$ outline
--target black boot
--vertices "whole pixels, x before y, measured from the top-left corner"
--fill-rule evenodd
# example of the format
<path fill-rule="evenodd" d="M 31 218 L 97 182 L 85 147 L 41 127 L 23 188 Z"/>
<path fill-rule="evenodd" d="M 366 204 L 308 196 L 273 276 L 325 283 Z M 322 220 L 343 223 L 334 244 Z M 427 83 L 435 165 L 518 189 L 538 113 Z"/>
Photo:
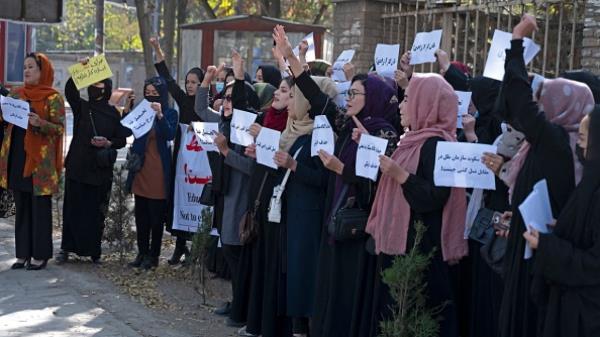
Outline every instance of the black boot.
<path fill-rule="evenodd" d="M 145 256 L 142 262 L 140 267 L 143 269 L 148 270 L 154 268 L 158 266 L 158 257 Z"/>
<path fill-rule="evenodd" d="M 181 261 L 181 257 L 186 254 L 186 258 L 189 256 L 190 252 L 185 243 L 185 241 L 182 245 L 178 244 L 177 243 L 174 251 L 173 254 L 169 260 L 167 261 L 169 265 L 176 265 L 180 263 Z"/>
<path fill-rule="evenodd" d="M 131 262 L 128 264 L 130 267 L 139 268 L 142 264 L 143 260 L 144 262 L 145 255 L 141 254 L 138 254 L 135 259 L 135 260 Z"/>

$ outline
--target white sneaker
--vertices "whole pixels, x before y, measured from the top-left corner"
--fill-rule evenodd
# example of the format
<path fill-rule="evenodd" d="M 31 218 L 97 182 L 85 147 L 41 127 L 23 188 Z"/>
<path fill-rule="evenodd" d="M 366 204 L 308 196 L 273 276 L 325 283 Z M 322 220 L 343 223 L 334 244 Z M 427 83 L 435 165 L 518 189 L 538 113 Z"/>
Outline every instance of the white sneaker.
<path fill-rule="evenodd" d="M 258 337 L 258 335 L 253 334 L 246 331 L 246 325 L 238 330 L 238 335 L 241 336 L 254 337 Z"/>

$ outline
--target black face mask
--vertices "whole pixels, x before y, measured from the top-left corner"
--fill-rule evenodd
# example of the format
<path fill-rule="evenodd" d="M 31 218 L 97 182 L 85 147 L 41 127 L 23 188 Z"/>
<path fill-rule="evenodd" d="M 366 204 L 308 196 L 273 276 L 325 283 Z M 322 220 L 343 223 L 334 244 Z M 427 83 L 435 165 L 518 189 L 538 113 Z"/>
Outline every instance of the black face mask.
<path fill-rule="evenodd" d="M 581 164 L 585 164 L 586 160 L 585 156 L 584 155 L 584 149 L 577 144 L 576 143 L 575 149 L 575 153 L 578 159 Z"/>
<path fill-rule="evenodd" d="M 88 87 L 88 96 L 90 101 L 94 101 L 98 100 L 104 96 L 104 88 L 99 88 L 93 85 Z"/>
<path fill-rule="evenodd" d="M 160 103 L 160 96 L 144 96 L 144 98 L 148 101 L 152 103 Z"/>

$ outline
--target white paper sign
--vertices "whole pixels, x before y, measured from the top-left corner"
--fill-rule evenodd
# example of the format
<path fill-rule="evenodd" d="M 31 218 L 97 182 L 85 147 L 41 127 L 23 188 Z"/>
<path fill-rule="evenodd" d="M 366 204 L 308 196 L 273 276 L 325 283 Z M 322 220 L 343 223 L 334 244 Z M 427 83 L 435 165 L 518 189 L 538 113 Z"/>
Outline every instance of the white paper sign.
<path fill-rule="evenodd" d="M 549 229 L 547 225 L 553 222 L 553 217 L 550 202 L 547 181 L 544 179 L 534 185 L 533 190 L 525 200 L 518 207 L 526 227 L 529 231 L 529 226 L 541 233 L 548 233 Z M 529 259 L 532 255 L 532 250 L 528 242 L 525 249 L 524 259 Z"/>
<path fill-rule="evenodd" d="M 430 32 L 421 32 L 416 34 L 411 51 L 411 57 L 410 64 L 413 65 L 435 62 L 436 60 L 435 53 L 440 47 L 442 32 L 442 30 L 435 30 Z"/>
<path fill-rule="evenodd" d="M 382 76 L 387 77 L 393 78 L 395 70 L 398 70 L 398 65 L 400 48 L 399 44 L 390 45 L 386 44 L 378 44 L 375 51 L 374 62 L 376 69 L 377 73 Z"/>
<path fill-rule="evenodd" d="M 274 161 L 275 152 L 279 149 L 279 144 L 281 135 L 280 131 L 275 130 L 264 127 L 262 127 L 260 132 L 256 139 L 256 159 L 258 163 L 272 168 L 277 169 L 277 166 Z"/>
<path fill-rule="evenodd" d="M 214 139 L 219 131 L 218 127 L 218 123 L 200 122 L 193 122 L 192 125 L 195 133 L 201 146 L 207 151 L 218 152 L 218 148 L 214 143 Z"/>
<path fill-rule="evenodd" d="M 332 128 L 325 115 L 319 115 L 315 116 L 313 130 L 312 134 L 311 155 L 313 157 L 318 155 L 319 150 L 323 150 L 329 154 L 334 154 L 334 133 Z"/>
<path fill-rule="evenodd" d="M 478 188 L 491 190 L 495 190 L 495 180 L 494 173 L 490 170 L 481 162 L 481 158 L 484 152 L 496 153 L 497 147 L 493 145 L 464 143 L 460 142 L 440 142 L 437 143 L 436 152 L 436 158 L 434 170 L 434 182 L 436 186 L 440 186 L 466 188 Z"/>
<path fill-rule="evenodd" d="M 505 70 L 504 67 L 506 54 L 505 53 L 506 49 L 510 49 L 511 47 L 512 34 L 505 31 L 495 30 L 486 63 L 483 75 L 485 77 L 491 78 L 499 81 L 503 80 Z M 541 47 L 528 38 L 524 38 L 524 58 L 525 64 L 529 64 L 541 49 Z"/>
<path fill-rule="evenodd" d="M 343 70 L 343 66 L 351 61 L 356 51 L 350 48 L 349 50 L 345 50 L 339 55 L 337 59 L 334 63 L 332 67 L 333 72 L 332 77 L 333 81 L 344 82 L 352 79 L 347 79 Z"/>
<path fill-rule="evenodd" d="M 30 107 L 28 102 L 9 97 L 0 96 L 0 100 L 3 119 L 7 122 L 22 128 L 25 129 L 28 127 Z"/>
<path fill-rule="evenodd" d="M 133 134 L 135 138 L 139 138 L 143 136 L 150 131 L 154 123 L 155 116 L 156 114 L 155 110 L 151 108 L 151 103 L 145 99 L 139 103 L 137 107 L 121 120 L 121 124 L 126 127 L 132 130 Z"/>
<path fill-rule="evenodd" d="M 361 138 L 358 146 L 355 169 L 357 175 L 371 179 L 376 182 L 379 169 L 379 155 L 385 155 L 386 148 L 389 140 L 364 134 L 359 138 Z"/>
<path fill-rule="evenodd" d="M 335 102 L 338 107 L 345 108 L 347 103 L 347 94 L 351 86 L 351 81 L 347 81 L 345 82 L 336 82 L 336 86 L 338 94 L 337 94 L 335 98 Z"/>
<path fill-rule="evenodd" d="M 458 109 L 457 128 L 462 129 L 463 127 L 462 120 L 462 116 L 469 113 L 468 112 L 472 94 L 471 92 L 455 91 L 458 97 Z"/>
<path fill-rule="evenodd" d="M 307 41 L 308 45 L 308 49 L 306 55 L 306 62 L 310 62 L 316 60 L 316 56 L 314 38 L 314 34 L 310 33 L 301 40 L 302 41 Z M 299 57 L 299 48 L 297 45 L 293 50 L 294 54 Z"/>
<path fill-rule="evenodd" d="M 250 127 L 255 121 L 258 115 L 242 110 L 234 109 L 233 115 L 230 126 L 230 139 L 232 143 L 244 146 L 247 146 L 254 143 L 254 140 L 252 136 L 249 132 Z"/>
<path fill-rule="evenodd" d="M 212 181 L 212 174 L 208 160 L 207 151 L 202 148 L 197 141 L 198 137 L 195 132 L 188 130 L 188 125 L 180 124 L 182 137 L 177 159 L 177 165 L 175 171 L 175 176 L 173 222 L 173 228 L 179 230 L 191 232 L 197 232 L 202 223 L 202 212 L 207 206 L 200 204 L 200 199 L 204 186 L 208 183 Z"/>

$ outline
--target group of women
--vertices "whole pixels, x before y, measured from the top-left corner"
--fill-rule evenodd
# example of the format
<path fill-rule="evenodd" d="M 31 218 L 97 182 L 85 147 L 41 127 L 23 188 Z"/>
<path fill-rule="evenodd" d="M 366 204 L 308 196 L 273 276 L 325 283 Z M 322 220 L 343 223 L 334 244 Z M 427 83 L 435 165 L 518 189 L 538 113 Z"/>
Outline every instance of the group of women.
<path fill-rule="evenodd" d="M 431 258 L 423 276 L 426 308 L 435 308 L 438 336 L 516 336 L 600 336 L 600 262 L 600 108 L 595 106 L 599 79 L 589 74 L 573 71 L 553 80 L 528 75 L 523 58 L 523 39 L 537 28 L 534 18 L 526 14 L 513 31 L 512 47 L 506 51 L 505 75 L 502 82 L 469 75 L 467 66 L 449 60 L 445 52 L 437 51 L 440 74 L 413 74 L 409 53 L 404 55 L 393 80 L 373 74 L 351 74 L 352 67 L 346 67 L 351 83 L 344 108 L 336 105 L 337 87 L 329 77 L 313 76 L 302 60 L 307 44 L 300 43 L 300 57 L 296 56 L 281 25 L 273 30 L 278 67 L 261 66 L 252 85 L 240 54 L 232 52 L 232 67 L 191 68 L 182 90 L 170 74 L 156 40 L 150 42 L 156 49 L 158 77 L 146 80 L 143 94 L 157 114 L 151 132 L 133 141 L 128 160 L 128 187 L 134 195 L 138 254 L 130 266 L 149 269 L 158 265 L 164 225 L 176 238 L 176 249 L 168 264 L 177 264 L 189 251 L 186 245 L 192 234 L 172 229 L 174 166 L 182 135 L 178 123 L 217 122 L 220 130 L 214 141 L 219 151 L 208 156 L 213 175 L 214 227 L 219 231 L 223 258 L 232 280 L 232 300 L 214 312 L 226 316 L 228 325 L 238 327 L 241 336 L 379 336 L 382 321 L 397 318 L 397 304 L 381 274 L 412 247 L 418 234 L 414 223 L 423 222 L 425 229 L 417 249 Z M 57 191 L 62 168 L 63 100 L 52 87 L 53 67 L 43 54 L 35 53 L 25 58 L 25 86 L 11 91 L 10 95 L 30 102 L 32 110 L 27 131 L 6 123 L 0 156 L 0 186 L 13 192 L 16 205 L 16 261 L 12 268 L 42 269 L 52 254 L 51 195 Z M 88 87 L 88 100 L 83 100 L 71 80 L 64 90 L 74 114 L 74 136 L 66 160 L 64 215 L 62 243 L 57 262 L 67 262 L 70 252 L 100 262 L 100 244 L 116 149 L 123 147 L 129 131 L 120 126 L 120 113 L 108 103 L 111 91 L 110 79 Z M 496 176 L 496 191 L 435 186 L 434 180 L 435 152 L 439 141 L 495 144 L 499 152 L 483 154 L 482 161 Z M 230 126 L 234 109 L 254 112 L 259 116 L 248 132 L 255 138 L 264 127 L 282 132 L 275 158 L 276 170 L 256 163 L 256 145 L 242 146 L 230 141 Z M 540 233 L 525 223 L 518 208 L 539 181 L 546 179 L 554 219 L 550 233 Z M 364 133 L 388 140 L 388 147 L 379 158 L 380 173 L 376 181 L 356 175 L 357 146 Z M 333 154 L 320 150 L 317 156 L 310 156 L 315 117 L 324 115 L 336 134 Z M 471 113 L 463 117 L 463 129 L 457 131 L 458 100 L 454 90 L 472 91 Z M 335 230 L 348 208 L 360 219 L 359 229 L 343 235 Z M 280 222 L 270 221 L 269 206 L 274 190 L 284 188 Z M 169 93 L 179 107 L 178 113 L 169 106 Z M 534 251 L 532 258 L 524 259 L 526 244 Z M 124 113 L 132 108 L 134 96 L 129 96 Z"/>

